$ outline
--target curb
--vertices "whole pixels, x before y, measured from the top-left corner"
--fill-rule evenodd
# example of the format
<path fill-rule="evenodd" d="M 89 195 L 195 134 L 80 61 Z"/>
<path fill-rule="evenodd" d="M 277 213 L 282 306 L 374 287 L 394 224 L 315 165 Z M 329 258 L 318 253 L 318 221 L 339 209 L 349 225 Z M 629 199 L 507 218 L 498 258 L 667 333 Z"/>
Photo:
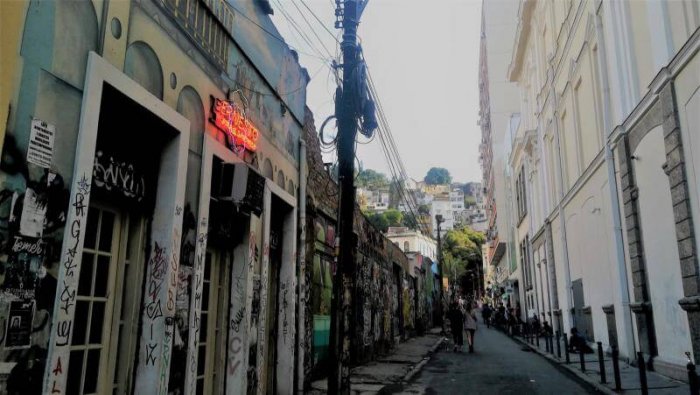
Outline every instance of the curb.
<path fill-rule="evenodd" d="M 442 345 L 445 340 L 445 337 L 440 337 L 434 345 L 430 349 L 424 358 L 415 366 L 402 378 L 401 382 L 404 383 L 408 382 L 428 363 L 431 358 L 431 355 L 434 354 L 437 349 Z"/>
<path fill-rule="evenodd" d="M 610 395 L 617 395 L 619 394 L 606 386 L 593 379 L 584 373 L 579 371 L 564 364 L 560 361 L 552 356 L 548 355 L 537 348 L 518 338 L 509 336 L 509 338 L 516 342 L 526 346 L 531 349 L 532 352 L 539 355 L 556 368 L 570 377 L 574 378 L 581 384 L 598 393 Z"/>

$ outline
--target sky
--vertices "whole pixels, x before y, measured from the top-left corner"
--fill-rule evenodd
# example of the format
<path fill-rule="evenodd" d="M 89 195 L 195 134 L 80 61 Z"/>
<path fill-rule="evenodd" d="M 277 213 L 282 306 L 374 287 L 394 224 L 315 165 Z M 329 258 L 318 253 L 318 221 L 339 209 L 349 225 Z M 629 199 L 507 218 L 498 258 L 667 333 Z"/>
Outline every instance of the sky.
<path fill-rule="evenodd" d="M 481 173 L 478 160 L 481 134 L 477 124 L 479 107 L 478 70 L 481 11 L 481 0 L 369 0 L 361 19 L 358 33 L 368 67 L 376 85 L 378 94 L 409 177 L 421 181 L 431 167 L 446 167 L 457 182 L 481 181 Z M 317 127 L 334 112 L 333 93 L 335 89 L 335 80 L 322 57 L 337 56 L 338 44 L 311 14 L 305 4 L 340 41 L 340 30 L 333 28 L 335 0 L 270 0 L 274 10 L 273 20 L 288 44 L 300 53 L 300 61 L 312 78 L 307 90 L 307 104 L 314 114 Z M 379 141 L 376 139 L 368 144 L 358 144 L 357 157 L 363 168 L 381 171 L 389 175 L 388 166 Z M 287 18 L 292 19 L 315 47 L 311 47 L 294 28 Z M 335 162 L 335 154 L 329 153 L 323 155 L 326 162 Z M 311 32 L 310 23 L 319 38 Z M 367 141 L 364 137 L 359 137 L 360 143 Z M 328 50 L 320 45 L 319 37 Z"/>

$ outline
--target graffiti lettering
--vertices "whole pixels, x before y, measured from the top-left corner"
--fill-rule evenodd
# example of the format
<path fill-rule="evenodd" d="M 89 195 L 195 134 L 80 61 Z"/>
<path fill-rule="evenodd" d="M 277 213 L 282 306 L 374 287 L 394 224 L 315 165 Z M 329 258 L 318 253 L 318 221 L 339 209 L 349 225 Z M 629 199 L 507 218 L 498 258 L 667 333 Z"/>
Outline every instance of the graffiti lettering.
<path fill-rule="evenodd" d="M 57 375 L 63 372 L 62 368 L 61 359 L 59 355 L 55 368 L 52 371 L 53 375 Z"/>
<path fill-rule="evenodd" d="M 76 196 L 75 202 L 73 204 L 74 209 L 75 207 L 75 212 L 77 216 L 82 217 L 84 216 L 85 203 L 84 202 L 84 195 L 80 193 L 79 192 Z"/>
<path fill-rule="evenodd" d="M 111 155 L 108 160 L 105 154 L 100 150 L 96 152 L 93 170 L 93 180 L 95 185 L 108 191 L 114 190 L 122 193 L 125 197 L 132 198 L 139 202 L 144 199 L 146 193 L 145 176 L 136 171 L 133 164 L 115 161 Z"/>
<path fill-rule="evenodd" d="M 44 250 L 43 243 L 41 239 L 30 239 L 19 236 L 15 236 L 15 239 L 12 248 L 12 252 L 17 253 L 27 253 L 35 255 L 42 255 Z"/>
<path fill-rule="evenodd" d="M 78 182 L 77 184 L 78 190 L 78 194 L 84 195 L 88 195 L 90 190 L 90 185 L 85 174 L 83 174 L 81 178 Z"/>
<path fill-rule="evenodd" d="M 155 366 L 155 365 L 157 359 L 155 355 L 155 351 L 157 347 L 157 344 L 151 343 L 147 344 L 146 345 L 146 364 L 148 365 Z"/>
<path fill-rule="evenodd" d="M 68 310 L 74 305 L 76 291 L 71 289 L 68 284 L 67 285 L 64 279 L 63 284 L 64 285 L 63 290 L 60 295 L 60 300 L 62 304 L 61 307 L 65 314 L 69 314 Z"/>
<path fill-rule="evenodd" d="M 231 321 L 231 329 L 232 329 L 236 332 L 240 332 L 240 326 L 243 321 L 245 317 L 245 308 L 241 308 L 235 315 L 234 319 L 232 320 Z"/>
<path fill-rule="evenodd" d="M 64 346 L 68 345 L 72 328 L 72 321 L 61 321 L 57 323 L 56 335 L 57 334 L 56 346 Z"/>
<path fill-rule="evenodd" d="M 240 337 L 235 336 L 230 339 L 229 348 L 231 355 L 228 360 L 229 370 L 229 375 L 234 375 L 236 372 L 238 367 L 241 363 L 241 360 L 236 360 L 240 354 L 242 347 L 243 343 Z"/>
<path fill-rule="evenodd" d="M 281 285 L 283 292 L 282 310 L 283 308 L 283 342 L 286 344 L 288 332 L 289 332 L 288 326 L 289 324 L 287 314 L 288 304 L 288 282 L 286 282 Z"/>
<path fill-rule="evenodd" d="M 149 319 L 153 320 L 155 319 L 163 316 L 160 300 L 156 300 L 155 302 L 151 302 L 147 305 L 146 310 L 147 315 Z"/>
<path fill-rule="evenodd" d="M 150 263 L 151 271 L 151 278 L 149 282 L 148 293 L 154 303 L 161 288 L 163 278 L 166 268 L 166 264 L 165 249 L 159 246 L 157 242 L 155 244 L 153 256 Z"/>

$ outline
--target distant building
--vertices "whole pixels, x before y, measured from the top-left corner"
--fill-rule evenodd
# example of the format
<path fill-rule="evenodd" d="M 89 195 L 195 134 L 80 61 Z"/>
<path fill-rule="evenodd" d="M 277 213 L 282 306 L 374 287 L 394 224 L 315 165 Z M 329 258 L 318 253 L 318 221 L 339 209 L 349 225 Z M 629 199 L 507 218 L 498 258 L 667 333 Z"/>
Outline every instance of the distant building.
<path fill-rule="evenodd" d="M 425 257 L 427 257 L 434 261 L 437 260 L 437 244 L 435 240 L 417 230 L 412 230 L 406 227 L 390 227 L 386 233 L 387 238 L 399 246 L 403 252 L 407 253 L 411 252 L 418 253 Z"/>
<path fill-rule="evenodd" d="M 362 208 L 368 211 L 375 212 L 384 212 L 390 208 L 390 194 L 388 189 L 382 190 L 375 190 L 377 191 L 362 188 L 358 188 L 357 191 L 358 200 Z"/>

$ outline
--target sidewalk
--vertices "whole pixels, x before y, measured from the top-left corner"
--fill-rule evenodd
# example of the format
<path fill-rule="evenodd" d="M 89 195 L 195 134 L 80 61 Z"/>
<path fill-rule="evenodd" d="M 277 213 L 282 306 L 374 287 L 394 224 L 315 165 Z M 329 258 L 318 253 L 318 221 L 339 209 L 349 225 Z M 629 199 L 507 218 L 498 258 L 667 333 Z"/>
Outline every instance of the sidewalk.
<path fill-rule="evenodd" d="M 443 339 L 439 334 L 441 328 L 433 328 L 429 333 L 423 336 L 412 338 L 398 345 L 391 354 L 379 358 L 366 364 L 351 369 L 351 394 L 376 394 L 386 387 L 407 381 L 421 369 L 428 361 L 431 355 L 439 346 Z M 323 379 L 312 383 L 310 394 L 325 394 L 327 390 L 327 380 Z"/>
<path fill-rule="evenodd" d="M 526 338 L 517 336 L 512 338 L 544 357 L 558 368 L 563 369 L 592 385 L 602 392 L 609 394 L 641 394 L 640 378 L 638 369 L 621 360 L 619 363 L 622 391 L 618 392 L 614 391 L 615 385 L 612 360 L 612 356 L 604 353 L 604 361 L 606 384 L 601 384 L 600 368 L 597 351 L 594 346 L 594 354 L 584 354 L 585 372 L 581 371 L 580 354 L 569 353 L 570 363 L 566 363 L 563 339 L 561 339 L 561 358 L 558 358 L 556 337 L 553 338 L 553 352 L 547 352 L 546 342 L 542 336 L 539 340 L 539 348 L 532 339 L 533 344 L 529 344 Z M 689 394 L 690 390 L 688 384 L 671 379 L 654 372 L 646 371 L 649 393 L 661 395 L 670 394 Z"/>

